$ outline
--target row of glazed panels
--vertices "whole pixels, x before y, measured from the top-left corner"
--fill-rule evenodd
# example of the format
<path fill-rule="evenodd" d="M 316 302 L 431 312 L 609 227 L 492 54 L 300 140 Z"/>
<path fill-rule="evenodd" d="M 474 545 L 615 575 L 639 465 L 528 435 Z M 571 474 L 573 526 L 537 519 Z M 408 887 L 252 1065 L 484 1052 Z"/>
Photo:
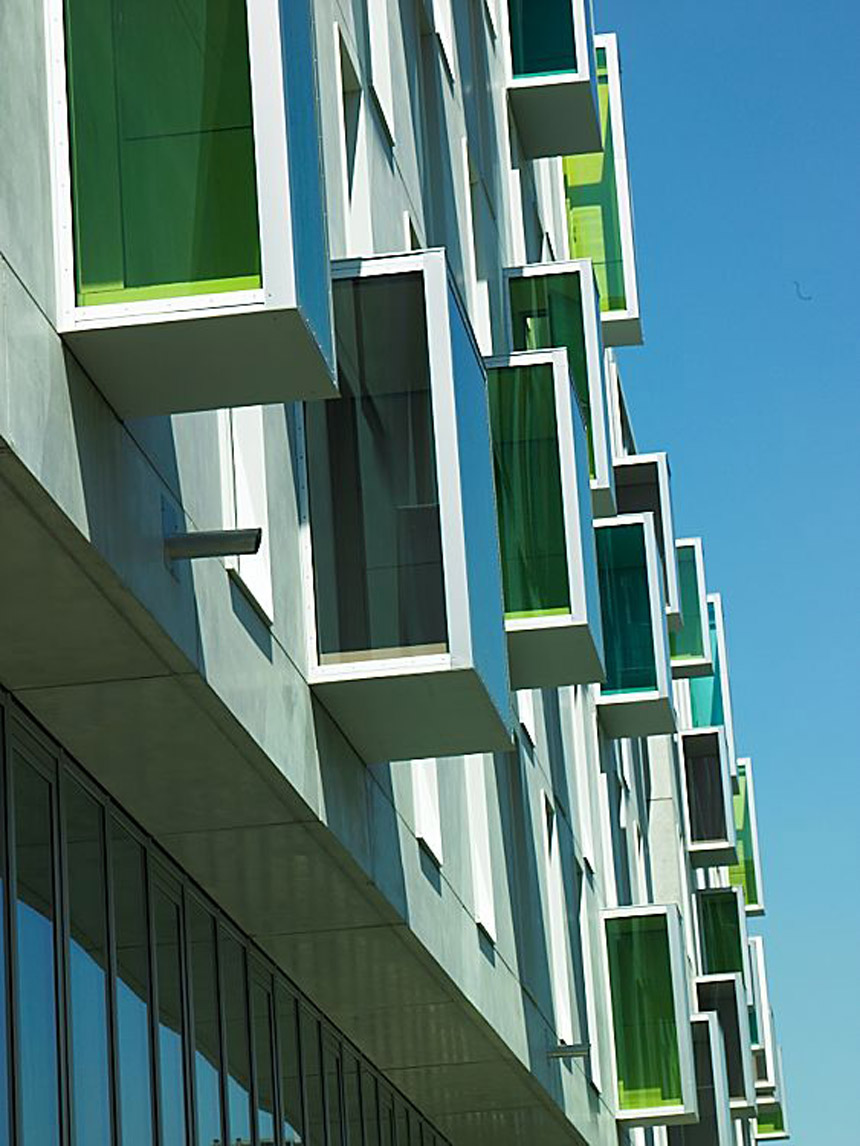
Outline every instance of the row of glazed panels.
<path fill-rule="evenodd" d="M 312 566 L 314 631 L 310 635 L 310 682 L 366 759 L 399 759 L 504 749 L 511 743 L 510 689 L 602 683 L 609 735 L 645 735 L 674 731 L 668 637 L 670 588 L 678 582 L 664 454 L 623 459 L 623 477 L 610 458 L 607 391 L 593 272 L 589 261 L 522 268 L 509 276 L 511 355 L 483 362 L 441 250 L 335 264 L 333 289 L 340 397 L 336 402 L 307 404 L 303 426 L 306 487 L 301 510 L 310 527 L 306 558 Z"/>
<path fill-rule="evenodd" d="M 54 1146 L 71 1141 L 92 1146 L 206 1146 L 224 1142 L 258 1146 L 447 1146 L 443 1138 L 349 1043 L 18 708 L 0 698 L 7 753 L 0 759 L 6 844 L 0 853 L 0 895 L 9 908 L 0 914 L 0 1144 Z"/>
<path fill-rule="evenodd" d="M 191 0 L 181 6 L 170 1 L 144 16 L 129 0 L 50 0 L 64 18 L 52 21 L 50 42 L 58 247 L 58 328 L 122 417 L 337 395 L 331 291 L 311 0 L 246 5 L 238 0 Z M 545 0 L 543 22 L 511 0 L 512 40 L 535 62 L 534 32 L 563 26 L 587 43 L 570 58 L 577 77 L 561 84 L 563 94 L 584 86 L 595 125 L 584 150 L 602 155 L 589 0 Z M 606 253 L 590 240 L 577 246 L 593 258 L 609 299 Z M 538 95 L 552 96 L 558 82 L 532 84 Z M 572 115 L 548 118 L 541 112 L 539 122 L 575 123 Z M 599 232 L 615 235 L 608 208 Z M 557 49 L 565 37 L 559 33 L 546 41 Z M 590 207 L 576 206 L 580 223 Z M 632 260 L 632 231 L 624 255 Z"/>

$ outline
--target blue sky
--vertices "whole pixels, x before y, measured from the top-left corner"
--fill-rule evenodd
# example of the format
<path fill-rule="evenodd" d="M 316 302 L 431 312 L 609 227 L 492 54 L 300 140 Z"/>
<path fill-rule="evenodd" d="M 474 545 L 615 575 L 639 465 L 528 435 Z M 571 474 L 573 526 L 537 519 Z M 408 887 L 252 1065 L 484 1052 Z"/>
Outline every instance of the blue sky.
<path fill-rule="evenodd" d="M 858 1140 L 854 1103 L 860 1067 L 860 829 L 860 753 L 858 747 L 860 632 L 860 512 L 860 283 L 860 6 L 843 0 L 729 0 L 719 5 L 693 0 L 594 0 L 597 29 L 619 33 L 646 346 L 621 354 L 622 372 L 640 448 L 669 450 L 677 531 L 704 536 L 709 588 L 724 593 L 738 752 L 754 757 L 768 916 L 753 928 L 766 936 L 770 983 L 784 1055 L 793 1142 L 806 1146 Z"/>

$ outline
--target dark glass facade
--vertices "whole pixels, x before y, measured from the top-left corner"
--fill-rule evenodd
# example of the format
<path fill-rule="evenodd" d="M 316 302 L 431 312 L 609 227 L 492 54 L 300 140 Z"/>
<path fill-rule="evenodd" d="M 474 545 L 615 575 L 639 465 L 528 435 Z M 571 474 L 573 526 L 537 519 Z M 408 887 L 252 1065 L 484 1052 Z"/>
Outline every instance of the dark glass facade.
<path fill-rule="evenodd" d="M 189 880 L 23 712 L 0 694 L 0 770 L 3 798 L 0 838 L 0 956 L 0 1146 L 331 1146 L 443 1146 L 443 1139 Z"/>

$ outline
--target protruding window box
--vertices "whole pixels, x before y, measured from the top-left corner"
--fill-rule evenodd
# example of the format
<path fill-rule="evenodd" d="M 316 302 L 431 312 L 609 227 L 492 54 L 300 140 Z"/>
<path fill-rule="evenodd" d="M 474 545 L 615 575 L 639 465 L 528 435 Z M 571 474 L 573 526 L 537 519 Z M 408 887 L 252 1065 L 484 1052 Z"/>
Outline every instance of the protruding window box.
<path fill-rule="evenodd" d="M 687 687 L 689 699 L 689 726 L 693 728 L 708 728 L 720 725 L 724 727 L 733 781 L 737 774 L 725 627 L 720 594 L 708 594 L 707 601 L 709 643 L 713 670 L 710 674 L 689 680 Z"/>
<path fill-rule="evenodd" d="M 703 975 L 737 973 L 742 975 L 748 999 L 752 1001 L 752 992 L 748 942 L 742 892 L 735 888 L 705 888 L 695 893 L 699 938 L 700 968 Z"/>
<path fill-rule="evenodd" d="M 593 152 L 601 147 L 600 123 L 597 101 L 596 69 L 591 0 L 507 0 L 508 89 L 510 105 L 518 127 L 523 157 L 527 159 Z"/>
<path fill-rule="evenodd" d="M 610 428 L 611 454 L 613 462 L 637 453 L 637 448 L 615 351 L 607 347 L 604 352 L 604 368 L 608 398 L 608 413 Z"/>
<path fill-rule="evenodd" d="M 730 1114 L 724 1040 L 718 1019 L 713 1013 L 693 1014 L 691 1019 L 699 1116 L 696 1125 L 667 1127 L 667 1146 L 736 1146 L 732 1119 Z"/>
<path fill-rule="evenodd" d="M 648 515 L 630 515 L 595 522 L 606 676 L 600 691 L 598 710 L 604 732 L 609 738 L 640 737 L 673 733 L 676 726 L 671 694 L 666 627 L 662 593 L 662 575 L 652 517 Z"/>
<path fill-rule="evenodd" d="M 311 0 L 214 0 L 189 6 L 133 4 L 126 0 L 48 0 L 50 18 L 57 282 L 57 326 L 67 345 L 122 417 L 336 396 L 329 260 L 319 133 Z"/>
<path fill-rule="evenodd" d="M 573 258 L 592 258 L 599 287 L 604 343 L 608 346 L 641 345 L 642 336 L 636 268 L 631 196 L 627 162 L 620 66 L 617 38 L 613 33 L 595 36 L 598 95 L 602 148 L 588 155 L 569 155 L 564 160 L 563 168 L 570 251 Z"/>
<path fill-rule="evenodd" d="M 765 911 L 752 764 L 748 757 L 737 760 L 737 791 L 733 797 L 733 811 L 737 843 L 737 861 L 729 870 L 730 885 L 743 889 L 746 914 L 750 916 L 763 916 Z"/>
<path fill-rule="evenodd" d="M 778 1141 L 790 1139 L 790 1132 L 783 1073 L 782 1054 L 781 1048 L 776 1049 L 776 1071 L 777 1077 L 776 1086 L 772 1095 L 760 1096 L 757 1106 L 755 1137 L 756 1141 Z"/>
<path fill-rule="evenodd" d="M 665 453 L 631 455 L 616 461 L 614 465 L 616 500 L 619 514 L 649 512 L 653 514 L 658 547 L 662 564 L 667 625 L 671 632 L 677 631 L 682 623 L 675 536 L 674 532 L 669 462 Z"/>
<path fill-rule="evenodd" d="M 670 633 L 670 656 L 673 679 L 685 679 L 713 674 L 713 662 L 710 649 L 706 587 L 702 540 L 698 538 L 677 540 L 676 546 L 681 622 L 677 630 Z"/>
<path fill-rule="evenodd" d="M 754 1118 L 756 1111 L 756 1098 L 748 1004 L 742 976 L 736 973 L 700 977 L 696 981 L 697 1008 L 703 1012 L 714 1012 L 719 1020 L 725 1043 L 726 1068 L 731 1109 L 733 1118 Z"/>
<path fill-rule="evenodd" d="M 487 362 L 508 649 L 512 685 L 515 689 L 555 687 L 596 682 L 604 679 L 602 632 L 588 466 L 587 438 L 570 376 L 566 349 L 518 353 Z"/>
<path fill-rule="evenodd" d="M 752 986 L 752 1003 L 750 1007 L 750 1017 L 756 1096 L 758 1101 L 766 1101 L 775 1095 L 778 1082 L 777 1048 L 775 1026 L 770 1001 L 764 949 L 764 940 L 760 935 L 749 938 L 748 947 Z"/>
<path fill-rule="evenodd" d="M 616 511 L 607 397 L 599 316 L 599 302 L 592 265 L 589 259 L 547 264 L 534 264 L 507 270 L 508 293 L 509 346 L 516 351 L 567 348 L 572 377 L 588 435 L 589 468 L 594 516 L 599 517 L 613 516 Z"/>
<path fill-rule="evenodd" d="M 685 959 L 680 916 L 676 905 L 616 908 L 603 913 L 609 998 L 611 1013 L 611 1045 L 613 1068 L 613 1095 L 617 1119 L 630 1127 L 692 1123 L 698 1118 L 696 1082 Z"/>
<path fill-rule="evenodd" d="M 483 363 L 447 269 L 443 250 L 335 264 L 333 289 L 341 397 L 335 402 L 308 404 L 305 415 L 310 550 L 314 603 L 309 675 L 315 694 L 367 762 L 508 750 L 512 729 L 486 376 Z"/>
<path fill-rule="evenodd" d="M 723 729 L 719 727 L 680 733 L 684 770 L 687 840 L 688 852 L 692 865 L 706 867 L 733 864 L 737 861 L 736 839 L 730 773 Z"/>

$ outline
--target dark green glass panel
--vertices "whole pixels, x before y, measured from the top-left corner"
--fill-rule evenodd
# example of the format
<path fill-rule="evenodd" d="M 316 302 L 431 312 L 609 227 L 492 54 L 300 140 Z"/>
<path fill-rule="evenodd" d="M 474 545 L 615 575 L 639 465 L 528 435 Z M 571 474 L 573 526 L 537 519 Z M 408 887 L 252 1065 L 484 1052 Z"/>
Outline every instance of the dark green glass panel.
<path fill-rule="evenodd" d="M 700 843 L 725 840 L 727 835 L 724 795 L 721 766 L 722 762 L 719 754 L 695 752 L 691 745 L 684 750 L 684 757 L 691 842 Z"/>
<path fill-rule="evenodd" d="M 275 1069 L 273 1035 L 273 1004 L 270 986 L 255 980 L 252 984 L 251 998 L 254 1032 L 254 1044 L 257 1094 L 257 1132 L 260 1146 L 271 1146 L 276 1141 L 275 1102 Z"/>
<path fill-rule="evenodd" d="M 671 659 L 678 660 L 702 658 L 706 655 L 703 643 L 701 607 L 696 556 L 696 549 L 692 546 L 684 546 L 677 549 L 680 599 L 683 622 L 682 628 L 677 632 L 669 633 Z"/>
<path fill-rule="evenodd" d="M 320 659 L 326 664 L 372 657 L 446 652 L 448 643 L 434 429 L 423 278 L 419 273 L 336 281 L 333 288 L 341 397 L 335 402 L 309 404 L 306 410 L 307 447 Z"/>
<path fill-rule="evenodd" d="M 751 816 L 749 797 L 749 783 L 745 766 L 738 763 L 738 780 L 739 790 L 733 797 L 734 816 L 736 830 L 738 863 L 729 868 L 729 881 L 732 886 L 743 888 L 746 905 L 759 905 L 759 895 L 756 872 L 756 841 Z"/>
<path fill-rule="evenodd" d="M 699 912 L 704 974 L 744 973 L 744 965 L 740 922 L 736 895 L 733 890 L 699 892 Z"/>
<path fill-rule="evenodd" d="M 491 370 L 488 375 L 500 541 L 506 615 L 512 617 L 569 613 L 569 588 L 553 370 L 551 364 Z"/>
<path fill-rule="evenodd" d="M 250 1036 L 246 960 L 245 951 L 238 941 L 222 932 L 219 940 L 227 1058 L 227 1089 L 230 1142 L 251 1142 L 252 1107 L 251 1096 Z"/>
<path fill-rule="evenodd" d="M 276 988 L 276 1007 L 280 1063 L 282 1130 L 282 1135 L 285 1146 L 296 1146 L 303 1142 L 304 1124 L 297 1005 L 295 997 L 280 983 Z"/>
<path fill-rule="evenodd" d="M 640 525 L 626 525 L 596 530 L 596 539 L 602 622 L 606 661 L 606 682 L 603 688 L 604 694 L 657 689 L 657 676 L 644 533 Z"/>
<path fill-rule="evenodd" d="M 750 1041 L 753 1046 L 760 1044 L 761 1040 L 760 1035 L 757 1008 L 753 1005 L 749 1005 L 748 1009 L 750 1033 Z"/>
<path fill-rule="evenodd" d="M 721 670 L 717 634 L 716 614 L 713 604 L 709 603 L 708 608 L 710 648 L 714 672 L 707 676 L 689 680 L 692 722 L 694 728 L 719 726 L 724 724 L 724 708 L 722 690 Z"/>
<path fill-rule="evenodd" d="M 578 70 L 572 0 L 509 0 L 512 64 L 514 77 L 558 73 Z"/>
<path fill-rule="evenodd" d="M 757 1136 L 781 1134 L 785 1134 L 784 1116 L 781 1107 L 777 1107 L 772 1110 L 759 1116 L 757 1123 Z"/>
<path fill-rule="evenodd" d="M 611 114 L 610 91 L 605 50 L 597 49 L 597 82 L 603 151 L 579 156 L 566 157 L 563 163 L 570 252 L 572 258 L 592 258 L 599 290 L 601 312 L 625 310 L 627 306 L 616 164 Z"/>
<path fill-rule="evenodd" d="M 667 921 L 664 915 L 612 918 L 606 921 L 613 1022 L 617 1064 L 619 1107 L 623 1111 L 680 1106 L 683 1101 L 680 1060 Z"/>
<path fill-rule="evenodd" d="M 65 0 L 77 301 L 80 306 L 256 288 L 261 285 L 260 254 L 246 10 L 242 0 Z"/>
<path fill-rule="evenodd" d="M 189 911 L 189 948 L 194 1017 L 195 1116 L 198 1143 L 210 1143 L 223 1141 L 221 1091 L 223 1077 L 219 1007 L 215 920 L 208 911 L 192 900 Z"/>
<path fill-rule="evenodd" d="M 300 1006 L 300 1031 L 302 1064 L 305 1092 L 306 1130 L 310 1146 L 325 1143 L 325 1119 L 320 1031 L 319 1021 L 304 1006 Z"/>

